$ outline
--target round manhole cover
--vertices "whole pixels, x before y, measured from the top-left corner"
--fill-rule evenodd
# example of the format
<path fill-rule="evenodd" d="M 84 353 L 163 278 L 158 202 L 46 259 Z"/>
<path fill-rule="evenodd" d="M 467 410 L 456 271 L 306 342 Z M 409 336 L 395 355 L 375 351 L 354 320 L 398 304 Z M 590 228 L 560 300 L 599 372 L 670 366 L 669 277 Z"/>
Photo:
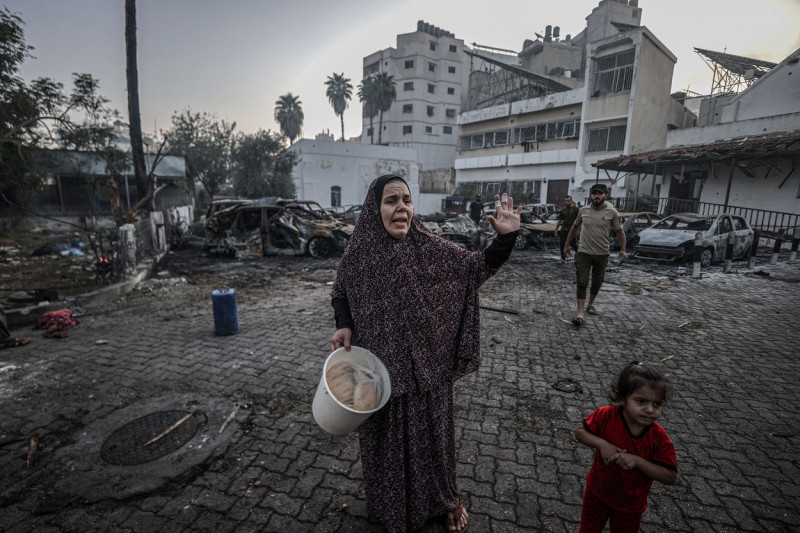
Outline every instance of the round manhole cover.
<path fill-rule="evenodd" d="M 101 454 L 102 459 L 111 464 L 129 466 L 150 462 L 165 456 L 180 448 L 192 439 L 199 426 L 200 413 L 196 413 L 181 423 L 162 437 L 148 445 L 148 441 L 158 436 L 185 417 L 189 413 L 181 411 L 159 411 L 134 420 L 117 429 L 107 438 L 102 447 Z"/>

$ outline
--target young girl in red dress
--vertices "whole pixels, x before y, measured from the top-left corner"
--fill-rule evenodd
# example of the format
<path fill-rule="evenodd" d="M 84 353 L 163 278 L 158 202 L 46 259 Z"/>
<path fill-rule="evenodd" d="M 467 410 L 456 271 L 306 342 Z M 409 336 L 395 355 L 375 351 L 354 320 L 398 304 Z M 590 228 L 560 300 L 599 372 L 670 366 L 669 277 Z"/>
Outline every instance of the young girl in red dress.
<path fill-rule="evenodd" d="M 657 422 L 671 391 L 671 385 L 659 371 L 649 364 L 634 361 L 624 368 L 612 388 L 609 398 L 615 404 L 598 408 L 586 418 L 575 434 L 577 441 L 595 449 L 594 461 L 587 477 L 582 507 L 580 533 L 601 532 L 609 521 L 610 533 L 638 532 L 653 480 L 672 485 L 677 481 L 677 460 L 674 446 L 666 432 Z"/>

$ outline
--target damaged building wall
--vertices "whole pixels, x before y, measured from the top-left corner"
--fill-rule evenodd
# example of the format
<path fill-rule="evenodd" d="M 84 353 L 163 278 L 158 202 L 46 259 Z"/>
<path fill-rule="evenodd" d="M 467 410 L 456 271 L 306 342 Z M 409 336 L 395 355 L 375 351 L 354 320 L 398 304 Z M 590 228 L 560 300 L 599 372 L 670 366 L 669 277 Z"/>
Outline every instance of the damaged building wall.
<path fill-rule="evenodd" d="M 455 189 L 455 169 L 435 169 L 437 170 L 423 171 L 420 172 L 420 193 L 435 193 L 451 195 Z"/>

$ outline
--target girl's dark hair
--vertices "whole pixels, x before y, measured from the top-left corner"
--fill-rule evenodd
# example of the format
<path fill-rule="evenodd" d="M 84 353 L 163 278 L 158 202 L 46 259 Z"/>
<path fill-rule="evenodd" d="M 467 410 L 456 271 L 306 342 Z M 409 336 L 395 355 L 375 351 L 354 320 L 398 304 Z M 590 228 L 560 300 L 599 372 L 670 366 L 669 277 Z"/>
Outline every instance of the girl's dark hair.
<path fill-rule="evenodd" d="M 671 395 L 672 390 L 672 386 L 663 374 L 653 366 L 644 362 L 632 361 L 622 371 L 613 385 L 608 397 L 612 402 L 617 403 L 622 401 L 637 389 L 642 386 L 648 386 L 661 395 L 664 401 L 667 401 Z"/>

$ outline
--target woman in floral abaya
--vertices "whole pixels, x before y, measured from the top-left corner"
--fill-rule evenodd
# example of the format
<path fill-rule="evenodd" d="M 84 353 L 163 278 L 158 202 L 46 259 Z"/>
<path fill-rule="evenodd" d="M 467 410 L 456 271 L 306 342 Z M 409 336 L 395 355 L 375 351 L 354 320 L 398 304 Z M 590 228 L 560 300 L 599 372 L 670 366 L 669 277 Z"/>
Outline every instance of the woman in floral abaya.
<path fill-rule="evenodd" d="M 414 215 L 409 187 L 400 176 L 388 175 L 376 179 L 369 188 L 362 211 L 340 265 L 331 293 L 337 328 L 331 340 L 331 348 L 362 346 L 378 356 L 389 370 L 392 392 L 388 405 L 367 419 L 358 429 L 365 489 L 370 513 L 381 521 L 389 532 L 402 532 L 420 528 L 432 517 L 446 515 L 448 530 L 462 532 L 468 527 L 468 515 L 456 482 L 456 455 L 453 393 L 455 380 L 478 369 L 480 356 L 478 287 L 509 258 L 519 227 L 519 212 L 513 210 L 513 199 L 508 198 L 489 221 L 499 234 L 484 252 L 470 252 L 431 233 Z"/>

